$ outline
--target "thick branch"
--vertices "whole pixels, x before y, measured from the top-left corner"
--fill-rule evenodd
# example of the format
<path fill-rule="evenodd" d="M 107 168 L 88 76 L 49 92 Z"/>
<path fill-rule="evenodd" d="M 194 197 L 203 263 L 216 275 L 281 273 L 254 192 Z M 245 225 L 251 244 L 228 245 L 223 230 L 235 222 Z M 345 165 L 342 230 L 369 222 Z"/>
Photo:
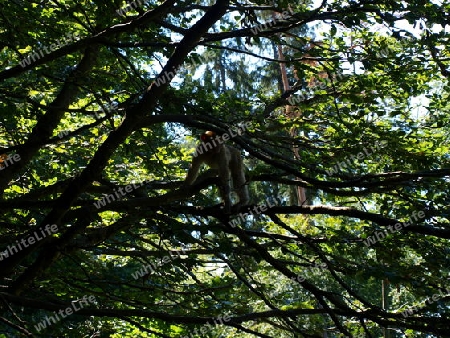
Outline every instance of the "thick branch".
<path fill-rule="evenodd" d="M 42 224 L 60 224 L 63 216 L 70 208 L 79 195 L 98 177 L 107 164 L 108 160 L 114 152 L 139 125 L 139 119 L 156 106 L 158 100 L 170 84 L 170 80 L 159 85 L 153 83 L 148 89 L 141 101 L 127 113 L 127 117 L 123 123 L 117 130 L 113 131 L 99 148 L 93 158 L 77 179 L 74 180 L 56 202 L 53 210 L 43 220 Z M 228 0 L 219 0 L 190 30 L 182 40 L 162 71 L 157 78 L 164 78 L 167 71 L 172 71 L 182 64 L 184 59 L 201 38 L 216 21 L 220 19 L 225 12 L 228 4 Z M 14 283 L 13 292 L 18 294 L 23 291 L 36 275 L 48 267 L 59 254 L 57 249 L 50 248 L 43 251 L 36 260 Z M 90 223 L 85 221 L 70 227 L 58 238 L 56 248 L 62 248 L 69 243 L 72 238 Z M 14 262 L 10 261 L 6 269 L 1 269 L 4 264 L 0 263 L 1 275 L 8 275 L 14 267 L 18 263 L 26 256 L 26 251 L 24 250 L 13 256 Z M 35 248 L 44 245 L 46 241 L 42 240 L 34 246 Z"/>

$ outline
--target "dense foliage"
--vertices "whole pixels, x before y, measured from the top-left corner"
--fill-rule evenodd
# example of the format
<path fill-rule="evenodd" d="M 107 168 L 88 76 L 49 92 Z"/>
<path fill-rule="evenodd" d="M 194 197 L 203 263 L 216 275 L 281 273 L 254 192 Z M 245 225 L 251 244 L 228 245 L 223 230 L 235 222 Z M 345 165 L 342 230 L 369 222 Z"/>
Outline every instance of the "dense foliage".
<path fill-rule="evenodd" d="M 450 206 L 449 153 L 450 3 L 439 0 L 379 0 L 304 2 L 274 1 L 147 1 L 3 0 L 0 21 L 0 210 L 0 337 L 434 337 L 448 337 L 450 288 L 449 273 Z M 182 185 L 198 136 L 205 129 L 232 136 L 227 143 L 242 150 L 252 200 L 249 206 L 228 216 L 222 210 L 217 178 L 208 171 L 190 188 Z M 306 192 L 307 201 L 300 201 L 300 192 Z M 242 135 L 232 132 L 239 128 L 246 129 Z"/>

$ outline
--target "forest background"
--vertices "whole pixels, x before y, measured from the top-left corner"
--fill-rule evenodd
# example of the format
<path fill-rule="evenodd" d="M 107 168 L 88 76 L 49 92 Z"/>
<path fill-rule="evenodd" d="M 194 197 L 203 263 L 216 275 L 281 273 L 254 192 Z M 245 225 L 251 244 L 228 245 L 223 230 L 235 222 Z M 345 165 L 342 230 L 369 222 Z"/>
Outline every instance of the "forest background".
<path fill-rule="evenodd" d="M 450 3 L 446 1 L 349 0 L 321 1 L 137 1 L 3 0 L 0 18 L 0 268 L 0 337 L 449 337 L 450 184 L 449 153 Z M 206 129 L 223 135 L 237 129 L 245 131 L 228 139 L 227 144 L 242 150 L 252 202 L 238 213 L 224 214 L 215 173 L 206 170 L 194 186 L 181 186 L 200 135 Z"/>

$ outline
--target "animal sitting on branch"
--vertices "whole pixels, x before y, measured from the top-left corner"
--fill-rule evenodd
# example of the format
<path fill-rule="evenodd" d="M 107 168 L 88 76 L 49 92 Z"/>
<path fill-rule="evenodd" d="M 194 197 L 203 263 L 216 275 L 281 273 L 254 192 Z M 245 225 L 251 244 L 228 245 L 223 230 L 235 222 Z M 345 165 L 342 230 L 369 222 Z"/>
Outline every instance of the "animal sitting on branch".
<path fill-rule="evenodd" d="M 230 146 L 223 144 L 224 141 L 213 131 L 207 131 L 200 136 L 202 142 L 198 145 L 194 154 L 192 162 L 184 183 L 191 186 L 197 178 L 200 168 L 204 163 L 213 169 L 217 169 L 220 182 L 220 188 L 221 194 L 224 204 L 224 212 L 230 215 L 232 204 L 231 193 L 232 189 L 236 192 L 239 198 L 239 202 L 232 207 L 238 211 L 244 205 L 249 204 L 249 194 L 245 176 L 245 167 L 239 150 Z"/>

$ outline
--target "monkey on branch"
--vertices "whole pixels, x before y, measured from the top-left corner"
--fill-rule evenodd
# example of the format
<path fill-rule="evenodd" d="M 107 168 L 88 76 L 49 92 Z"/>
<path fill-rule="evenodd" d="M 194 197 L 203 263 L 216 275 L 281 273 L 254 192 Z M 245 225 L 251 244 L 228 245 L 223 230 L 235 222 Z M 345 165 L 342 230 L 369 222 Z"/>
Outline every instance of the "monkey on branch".
<path fill-rule="evenodd" d="M 239 150 L 230 146 L 223 144 L 224 141 L 213 131 L 207 131 L 200 136 L 202 142 L 197 146 L 191 165 L 186 177 L 184 184 L 192 185 L 197 178 L 200 168 L 204 163 L 213 169 L 217 169 L 220 182 L 220 188 L 221 194 L 224 204 L 224 212 L 230 215 L 232 204 L 231 193 L 232 189 L 236 192 L 239 198 L 239 202 L 232 207 L 238 211 L 244 205 L 249 204 L 249 194 L 245 176 L 245 167 Z"/>

